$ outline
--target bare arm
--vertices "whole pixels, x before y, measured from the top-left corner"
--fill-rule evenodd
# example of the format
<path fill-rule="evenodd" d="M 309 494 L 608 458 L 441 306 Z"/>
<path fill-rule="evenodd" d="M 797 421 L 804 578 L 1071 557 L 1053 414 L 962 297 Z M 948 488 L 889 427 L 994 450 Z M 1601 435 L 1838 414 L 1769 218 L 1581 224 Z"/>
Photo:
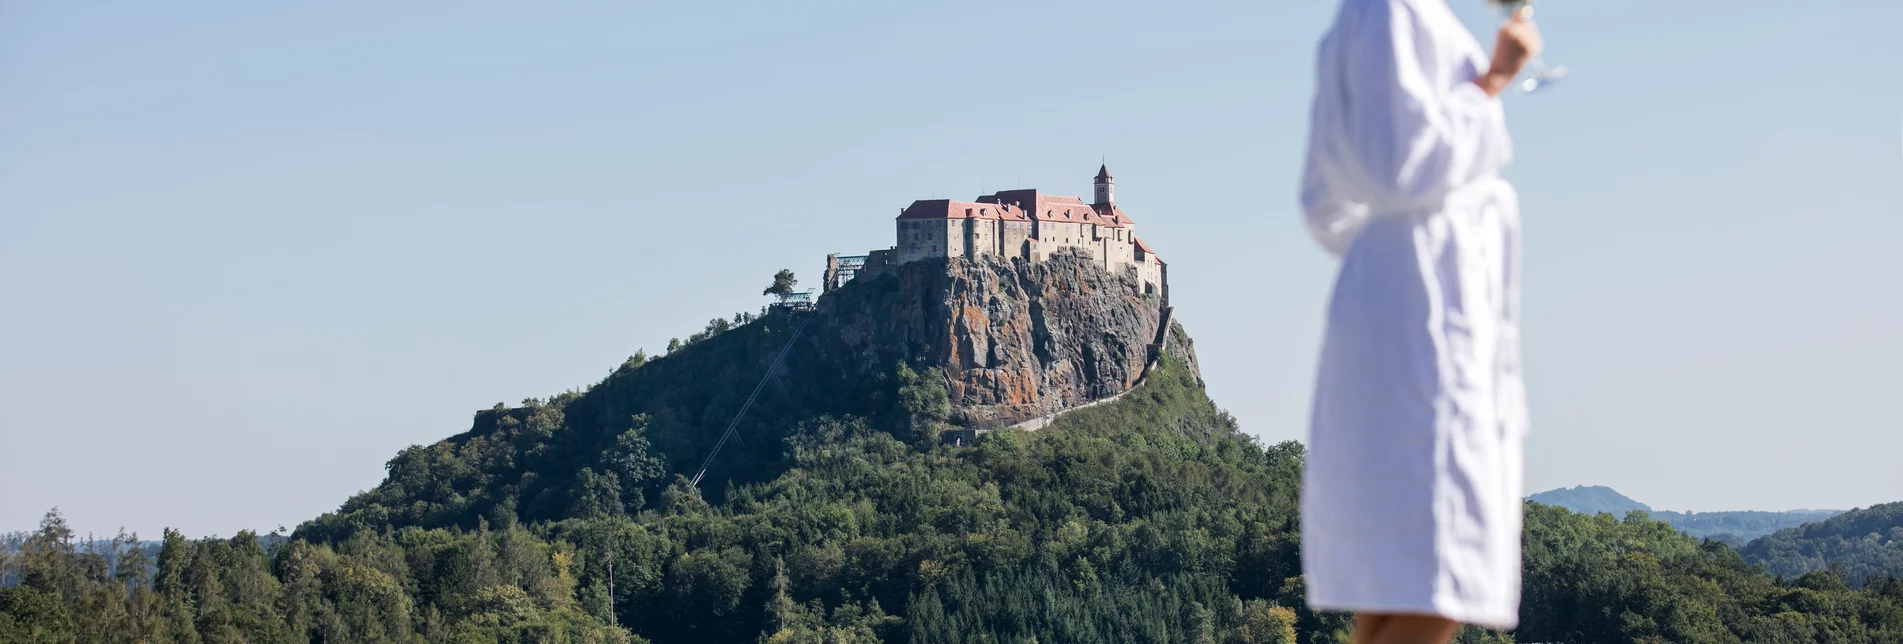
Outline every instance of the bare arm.
<path fill-rule="evenodd" d="M 1530 20 L 1532 13 L 1531 7 L 1522 7 L 1500 28 L 1490 69 L 1473 82 L 1490 97 L 1496 97 L 1510 85 L 1531 58 L 1537 55 L 1543 47 L 1543 40 L 1537 28 Z"/>

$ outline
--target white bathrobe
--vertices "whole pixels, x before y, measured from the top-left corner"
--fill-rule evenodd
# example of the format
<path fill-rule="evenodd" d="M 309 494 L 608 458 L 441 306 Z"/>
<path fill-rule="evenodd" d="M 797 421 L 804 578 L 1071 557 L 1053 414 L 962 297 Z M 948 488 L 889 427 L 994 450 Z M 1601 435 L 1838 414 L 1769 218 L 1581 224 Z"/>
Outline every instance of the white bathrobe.
<path fill-rule="evenodd" d="M 1302 544 L 1308 601 L 1315 609 L 1434 615 L 1499 628 L 1517 625 L 1520 585 L 1523 442 L 1526 424 L 1518 335 L 1519 230 L 1517 195 L 1498 175 L 1512 155 L 1500 104 L 1470 82 L 1489 66 L 1481 47 L 1442 0 L 1344 0 L 1337 22 L 1320 46 L 1316 96 L 1301 200 L 1308 229 L 1326 250 L 1342 259 L 1332 298 L 1313 407 L 1303 502 Z"/>

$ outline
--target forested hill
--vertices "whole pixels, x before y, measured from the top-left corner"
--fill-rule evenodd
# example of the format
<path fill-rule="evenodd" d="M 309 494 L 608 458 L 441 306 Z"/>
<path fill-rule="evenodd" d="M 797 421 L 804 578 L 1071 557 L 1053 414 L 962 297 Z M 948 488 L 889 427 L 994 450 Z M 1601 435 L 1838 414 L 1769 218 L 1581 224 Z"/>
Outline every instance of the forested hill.
<path fill-rule="evenodd" d="M 701 487 L 717 503 L 729 482 L 738 485 L 769 480 L 787 466 L 781 442 L 805 423 L 825 417 L 853 417 L 919 446 L 931 445 L 946 428 L 995 426 L 1020 421 L 1123 392 L 1139 380 L 1160 322 L 1158 295 L 1142 293 L 1134 275 L 1115 275 L 1076 255 L 1059 254 L 1044 262 L 954 259 L 908 263 L 875 277 L 857 279 L 820 299 L 817 312 L 778 311 L 757 319 L 745 314 L 711 321 L 705 330 L 657 359 L 636 354 L 592 388 L 478 412 L 471 430 L 435 444 L 408 448 L 391 461 L 385 482 L 299 529 L 300 537 L 341 538 L 359 529 L 395 526 L 474 528 L 478 520 L 535 522 L 641 512 L 674 476 L 693 476 L 783 346 L 790 346 L 780 368 L 735 429 Z M 1193 344 L 1177 323 L 1165 350 L 1195 377 Z"/>
<path fill-rule="evenodd" d="M 136 547 L 112 557 L 76 549 L 56 512 L 0 568 L 15 571 L 23 584 L 0 590 L 0 642 L 802 643 L 1333 643 L 1347 638 L 1348 616 L 1309 612 L 1303 603 L 1298 506 L 1304 451 L 1300 444 L 1261 445 L 1206 396 L 1180 327 L 1156 371 L 1116 401 L 1075 411 L 1037 432 L 1001 429 L 968 444 L 938 440 L 944 428 L 1007 420 L 1043 398 L 1100 395 L 1110 383 L 1135 381 L 1127 362 L 1141 322 L 1096 328 L 1075 323 L 1126 306 L 1146 316 L 1119 278 L 1057 261 L 1048 267 L 937 265 L 940 275 L 904 273 L 856 283 L 821 300 L 819 312 L 721 320 L 660 359 L 635 356 L 591 389 L 481 412 L 469 432 L 397 454 L 383 483 L 300 527 L 291 540 L 268 550 L 255 534 L 193 541 L 168 531 L 150 570 Z M 1638 514 L 1619 519 L 1528 503 L 1522 628 L 1513 635 L 1464 630 L 1461 642 L 1903 642 L 1903 582 L 1876 579 L 1857 591 L 1828 571 L 1777 581 L 1722 544 L 1700 541 Z M 796 327 L 811 319 L 803 334 L 702 490 L 685 480 Z M 866 316 L 883 301 L 891 315 Z"/>
<path fill-rule="evenodd" d="M 1607 513 L 1620 518 L 1632 511 L 1651 512 L 1651 508 L 1645 504 L 1632 499 L 1608 487 L 1602 486 L 1577 486 L 1572 488 L 1560 488 L 1530 495 L 1529 500 L 1544 504 L 1562 507 L 1578 513 L 1591 515 L 1601 513 Z"/>
<path fill-rule="evenodd" d="M 1674 512 L 1670 511 L 1653 511 L 1650 518 L 1666 522 L 1694 537 L 1715 539 L 1737 548 L 1742 547 L 1751 540 L 1782 530 L 1829 519 L 1842 513 L 1838 510 L 1794 510 L 1781 512 L 1759 511 Z"/>
<path fill-rule="evenodd" d="M 1741 547 L 1751 540 L 1776 531 L 1830 518 L 1841 512 L 1836 510 L 1799 510 L 1783 512 L 1749 511 L 1687 512 L 1657 511 L 1608 487 L 1602 486 L 1580 486 L 1572 488 L 1561 488 L 1531 495 L 1528 499 L 1540 503 L 1559 506 L 1583 514 L 1607 513 L 1620 518 L 1633 511 L 1647 512 L 1651 519 L 1667 522 L 1677 529 L 1694 537 L 1715 539 L 1735 547 Z"/>
<path fill-rule="evenodd" d="M 1826 520 L 1780 531 L 1753 541 L 1742 549 L 1742 554 L 1751 561 L 1765 565 L 1772 574 L 1793 577 L 1821 570 L 1832 570 L 1854 585 L 1864 584 L 1873 579 L 1885 577 L 1903 577 L 1903 501 L 1847 512 Z"/>
<path fill-rule="evenodd" d="M 996 432 L 972 447 L 909 443 L 860 417 L 832 417 L 804 423 L 776 444 L 782 453 L 776 477 L 727 489 L 724 503 L 710 504 L 677 480 L 633 515 L 607 506 L 586 517 L 457 528 L 352 528 L 264 551 L 255 535 L 191 542 L 168 533 L 152 579 L 94 564 L 90 554 L 61 549 L 69 535 L 54 515 L 22 551 L 23 588 L 0 590 L 0 641 L 167 642 L 629 642 L 1125 642 L 1318 643 L 1342 641 L 1348 619 L 1303 609 L 1296 508 L 1304 450 L 1297 443 L 1259 446 L 1205 397 L 1195 378 L 1173 360 L 1128 397 L 1061 418 L 1044 432 Z M 1810 573 L 1781 585 L 1721 544 L 1699 542 L 1637 515 L 1621 520 L 1528 504 L 1522 629 L 1511 636 L 1467 631 L 1462 642 L 1894 642 L 1903 637 L 1903 582 L 1877 581 L 1856 592 L 1830 573 Z"/>

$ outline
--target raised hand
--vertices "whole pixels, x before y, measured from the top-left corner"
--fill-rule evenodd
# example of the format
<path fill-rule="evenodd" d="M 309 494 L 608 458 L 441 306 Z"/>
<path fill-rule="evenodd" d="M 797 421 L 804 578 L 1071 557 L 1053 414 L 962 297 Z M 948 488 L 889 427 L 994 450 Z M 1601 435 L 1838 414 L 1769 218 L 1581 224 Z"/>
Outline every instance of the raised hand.
<path fill-rule="evenodd" d="M 1544 47 L 1542 36 L 1531 19 L 1533 10 L 1531 6 L 1520 6 L 1499 30 L 1490 70 L 1474 82 L 1491 96 L 1497 96 L 1514 82 L 1530 61 L 1537 57 Z"/>

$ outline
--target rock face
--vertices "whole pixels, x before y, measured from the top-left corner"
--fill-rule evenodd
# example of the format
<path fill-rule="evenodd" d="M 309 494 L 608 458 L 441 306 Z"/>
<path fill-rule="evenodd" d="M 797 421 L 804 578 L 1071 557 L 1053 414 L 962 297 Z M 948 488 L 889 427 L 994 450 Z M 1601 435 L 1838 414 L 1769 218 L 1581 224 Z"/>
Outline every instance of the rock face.
<path fill-rule="evenodd" d="M 923 261 L 902 265 L 881 275 L 856 280 L 822 298 L 812 340 L 839 368 L 874 373 L 890 370 L 901 359 L 918 368 L 936 368 L 946 380 L 954 422 L 975 428 L 1008 425 L 1122 393 L 1137 383 L 1149 359 L 1163 314 L 1159 296 L 1143 295 L 1134 274 L 1115 275 L 1083 256 L 1061 255 L 1042 262 L 990 258 Z M 1173 325 L 1165 350 L 1196 369 L 1193 349 L 1178 323 Z"/>

